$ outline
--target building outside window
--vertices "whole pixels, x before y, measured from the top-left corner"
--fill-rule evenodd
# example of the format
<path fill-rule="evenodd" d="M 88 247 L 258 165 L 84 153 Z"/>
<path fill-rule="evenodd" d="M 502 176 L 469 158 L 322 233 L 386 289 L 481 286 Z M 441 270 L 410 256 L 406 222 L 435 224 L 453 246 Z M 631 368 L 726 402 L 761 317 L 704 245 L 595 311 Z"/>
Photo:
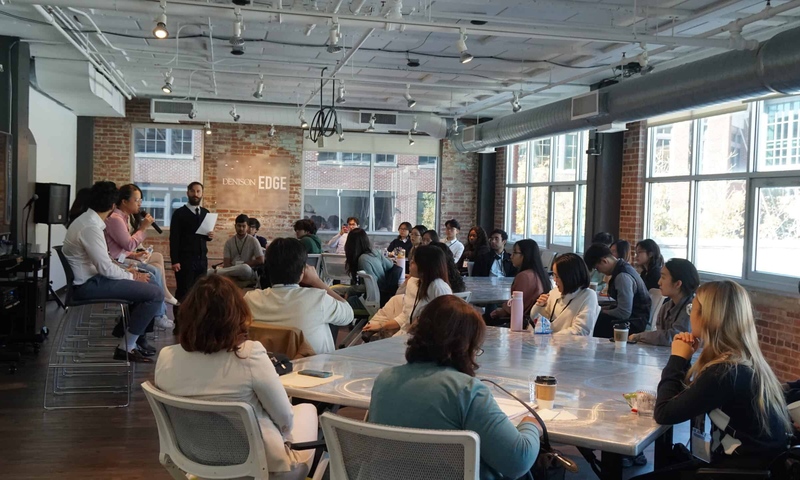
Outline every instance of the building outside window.
<path fill-rule="evenodd" d="M 357 152 L 327 152 L 305 151 L 304 156 L 304 188 L 303 205 L 304 217 L 313 219 L 322 232 L 338 231 L 350 215 L 359 218 L 361 227 L 371 232 L 395 232 L 401 222 L 427 221 L 426 225 L 435 226 L 437 202 L 437 170 L 428 166 L 437 164 L 437 157 L 425 157 L 407 154 L 381 154 Z"/>
<path fill-rule="evenodd" d="M 650 127 L 648 136 L 647 203 L 645 234 L 660 245 L 665 259 L 676 257 L 690 259 L 705 275 L 730 277 L 795 288 L 800 274 L 800 132 L 800 101 L 791 97 L 745 104 L 739 111 Z"/>
<path fill-rule="evenodd" d="M 534 140 L 506 147 L 507 176 L 506 181 L 506 215 L 505 226 L 512 242 L 526 238 L 534 239 L 541 247 L 564 252 L 582 251 L 585 220 L 586 180 L 587 158 L 585 154 L 586 134 L 581 132 Z"/>
<path fill-rule="evenodd" d="M 202 130 L 196 129 L 142 126 L 133 126 L 133 156 L 132 160 L 133 182 L 142 189 L 143 197 L 142 208 L 146 209 L 155 219 L 158 224 L 164 227 L 169 227 L 172 213 L 187 202 L 186 188 L 189 183 L 202 180 L 203 154 L 203 137 Z"/>

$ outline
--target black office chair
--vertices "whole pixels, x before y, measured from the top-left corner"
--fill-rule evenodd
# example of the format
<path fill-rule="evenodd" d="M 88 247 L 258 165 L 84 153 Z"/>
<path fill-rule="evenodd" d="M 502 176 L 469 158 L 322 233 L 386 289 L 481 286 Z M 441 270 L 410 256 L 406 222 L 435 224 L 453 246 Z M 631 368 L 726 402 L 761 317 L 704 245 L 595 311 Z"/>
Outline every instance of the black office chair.
<path fill-rule="evenodd" d="M 790 447 L 787 451 L 782 453 L 773 460 L 768 467 L 758 469 L 736 468 L 702 468 L 697 470 L 691 478 L 706 480 L 727 479 L 733 480 L 738 479 L 751 479 L 800 480 L 800 445 Z"/>

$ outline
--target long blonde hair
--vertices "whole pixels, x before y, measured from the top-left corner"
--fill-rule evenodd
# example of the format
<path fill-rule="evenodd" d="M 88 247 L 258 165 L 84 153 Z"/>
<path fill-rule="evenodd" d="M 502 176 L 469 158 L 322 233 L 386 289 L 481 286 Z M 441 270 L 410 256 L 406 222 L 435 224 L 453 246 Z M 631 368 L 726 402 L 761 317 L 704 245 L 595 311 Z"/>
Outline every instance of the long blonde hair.
<path fill-rule="evenodd" d="M 791 427 L 782 387 L 763 355 L 758 342 L 753 311 L 749 296 L 745 289 L 736 282 L 727 280 L 706 283 L 697 288 L 696 298 L 700 305 L 701 331 L 694 333 L 702 338 L 704 343 L 703 350 L 697 361 L 688 371 L 686 378 L 687 383 L 701 375 L 708 367 L 725 363 L 750 367 L 753 371 L 752 385 L 755 393 L 753 400 L 759 422 L 769 434 L 769 416 L 773 411 L 780 416 L 786 433 Z"/>

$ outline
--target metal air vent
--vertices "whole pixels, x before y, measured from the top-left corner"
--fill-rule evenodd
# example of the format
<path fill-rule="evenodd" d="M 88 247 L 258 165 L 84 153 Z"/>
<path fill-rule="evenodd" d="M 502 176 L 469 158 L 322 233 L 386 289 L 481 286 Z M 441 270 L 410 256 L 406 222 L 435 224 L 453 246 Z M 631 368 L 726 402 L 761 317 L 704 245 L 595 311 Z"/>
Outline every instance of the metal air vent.
<path fill-rule="evenodd" d="M 365 124 L 369 124 L 370 120 L 370 117 L 374 114 L 376 118 L 375 125 L 386 125 L 393 126 L 397 125 L 397 114 L 393 113 L 369 112 L 364 111 L 360 111 L 360 123 Z"/>
<path fill-rule="evenodd" d="M 464 142 L 474 142 L 476 137 L 476 127 L 474 126 L 469 126 L 471 127 L 467 127 L 463 128 L 462 133 L 462 138 Z"/>
<path fill-rule="evenodd" d="M 190 102 L 175 101 L 153 100 L 151 108 L 152 109 L 151 113 L 155 115 L 165 115 L 163 114 L 172 115 L 181 115 L 186 116 L 192 111 L 192 103 Z"/>
<path fill-rule="evenodd" d="M 597 116 L 602 113 L 602 108 L 599 89 L 585 94 L 573 97 L 571 104 L 571 119 L 573 120 Z"/>

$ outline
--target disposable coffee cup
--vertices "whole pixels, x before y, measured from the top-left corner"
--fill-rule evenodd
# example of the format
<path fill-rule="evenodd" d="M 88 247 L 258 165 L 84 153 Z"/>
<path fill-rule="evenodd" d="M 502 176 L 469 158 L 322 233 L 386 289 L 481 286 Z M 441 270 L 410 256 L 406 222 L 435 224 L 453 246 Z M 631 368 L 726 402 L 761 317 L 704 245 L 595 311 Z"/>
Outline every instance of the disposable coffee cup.
<path fill-rule="evenodd" d="M 629 328 L 625 327 L 623 328 L 614 327 L 614 339 L 615 343 L 626 344 L 628 339 L 629 333 Z"/>
<path fill-rule="evenodd" d="M 792 403 L 788 405 L 788 409 L 793 423 L 800 425 L 800 401 Z"/>
<path fill-rule="evenodd" d="M 554 403 L 557 387 L 557 381 L 555 376 L 537 376 L 535 379 L 535 395 L 538 406 L 542 409 L 554 409 Z"/>
<path fill-rule="evenodd" d="M 599 284 L 596 282 L 590 282 L 589 286 L 590 290 L 592 290 L 596 292 L 598 289 Z"/>
<path fill-rule="evenodd" d="M 474 262 L 467 262 L 467 266 L 468 276 L 472 276 L 473 269 L 474 265 Z"/>

